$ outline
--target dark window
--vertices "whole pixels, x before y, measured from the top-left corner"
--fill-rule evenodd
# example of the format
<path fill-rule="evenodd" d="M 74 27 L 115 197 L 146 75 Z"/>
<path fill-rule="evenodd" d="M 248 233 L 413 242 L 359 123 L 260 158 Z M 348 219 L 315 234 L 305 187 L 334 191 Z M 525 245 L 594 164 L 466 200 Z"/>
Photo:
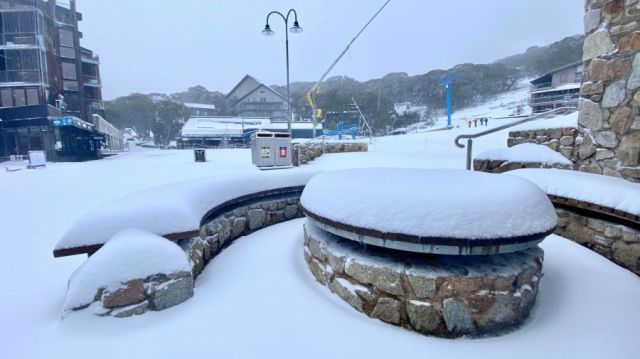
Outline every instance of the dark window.
<path fill-rule="evenodd" d="M 29 138 L 30 146 L 30 150 L 34 151 L 35 150 L 43 150 L 42 132 L 40 127 L 30 127 L 29 130 L 30 134 Z"/>
<path fill-rule="evenodd" d="M 27 128 L 19 128 L 18 130 L 17 128 L 18 140 L 18 152 L 17 154 L 23 155 L 27 155 L 27 154 L 29 150 L 29 133 Z"/>
<path fill-rule="evenodd" d="M 0 157 L 4 157 L 8 156 L 7 152 L 5 148 L 5 139 L 4 141 L 5 133 L 2 131 L 0 131 Z"/>

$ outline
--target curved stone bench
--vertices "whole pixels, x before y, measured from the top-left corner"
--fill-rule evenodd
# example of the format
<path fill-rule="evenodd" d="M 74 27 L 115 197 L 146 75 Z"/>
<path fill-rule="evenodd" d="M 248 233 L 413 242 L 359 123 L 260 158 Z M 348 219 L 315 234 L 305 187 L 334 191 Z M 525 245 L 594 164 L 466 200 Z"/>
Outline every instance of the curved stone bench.
<path fill-rule="evenodd" d="M 507 175 L 514 175 L 528 180 L 539 186 L 548 196 L 556 209 L 559 219 L 556 234 L 574 241 L 602 255 L 617 264 L 640 275 L 640 184 L 613 177 L 574 171 L 547 169 L 522 169 L 508 172 Z"/>
<path fill-rule="evenodd" d="M 188 299 L 193 293 L 193 281 L 201 272 L 207 262 L 236 239 L 271 225 L 303 216 L 299 204 L 300 197 L 306 183 L 317 171 L 297 171 L 293 172 L 269 172 L 246 176 L 229 176 L 178 183 L 155 188 L 119 199 L 86 214 L 69 229 L 54 251 L 55 256 L 100 252 L 100 248 L 112 237 L 129 228 L 134 228 L 155 234 L 174 241 L 186 252 L 191 269 L 187 279 L 183 273 L 160 273 L 139 278 L 133 278 L 121 283 L 102 283 L 91 302 L 69 307 L 69 311 L 90 308 L 94 314 L 122 317 L 141 314 L 149 310 L 162 310 Z M 92 231 L 90 223 L 97 223 L 99 228 L 93 237 L 83 237 Z M 157 305 L 159 293 L 163 293 L 161 301 Z"/>
<path fill-rule="evenodd" d="M 542 272 L 543 251 L 536 245 L 554 231 L 557 223 L 557 216 L 545 193 L 528 181 L 502 175 L 454 170 L 366 169 L 357 169 L 321 173 L 309 181 L 300 200 L 307 219 L 305 226 L 305 259 L 316 280 L 359 311 L 373 318 L 425 334 L 445 337 L 472 336 L 500 333 L 524 323 L 534 302 Z M 475 192 L 475 185 L 482 185 L 479 191 Z"/>

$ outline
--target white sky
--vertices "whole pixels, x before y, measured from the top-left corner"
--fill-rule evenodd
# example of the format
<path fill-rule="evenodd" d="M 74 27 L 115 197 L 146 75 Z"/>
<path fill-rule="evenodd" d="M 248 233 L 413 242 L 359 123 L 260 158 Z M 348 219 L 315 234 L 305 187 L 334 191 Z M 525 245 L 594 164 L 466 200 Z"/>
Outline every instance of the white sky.
<path fill-rule="evenodd" d="M 385 0 L 148 0 L 77 0 L 78 9 L 85 16 L 79 27 L 84 35 L 82 44 L 100 54 L 104 98 L 109 99 L 135 92 L 178 92 L 198 84 L 226 93 L 246 74 L 251 74 L 269 84 L 285 84 L 284 22 L 272 16 L 270 23 L 276 35 L 269 38 L 261 35 L 267 13 L 271 10 L 287 11 L 291 7 L 297 9 L 303 34 L 290 34 L 291 81 L 316 81 L 357 32 Z M 392 0 L 389 5 L 361 36 L 331 75 L 346 75 L 362 81 L 383 76 L 390 72 L 406 72 L 413 75 L 466 62 L 485 63 L 520 52 L 533 45 L 545 45 L 571 35 L 582 33 L 583 0 Z"/>

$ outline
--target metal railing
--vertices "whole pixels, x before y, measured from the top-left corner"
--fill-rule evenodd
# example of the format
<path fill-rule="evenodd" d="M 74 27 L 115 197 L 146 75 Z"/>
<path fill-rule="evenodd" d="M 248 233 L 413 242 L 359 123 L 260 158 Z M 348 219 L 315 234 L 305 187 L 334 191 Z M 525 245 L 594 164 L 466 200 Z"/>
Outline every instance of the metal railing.
<path fill-rule="evenodd" d="M 459 148 L 465 148 L 465 145 L 458 142 L 462 139 L 467 139 L 466 169 L 471 171 L 472 157 L 472 151 L 473 139 L 480 137 L 512 127 L 528 122 L 564 112 L 569 113 L 578 109 L 575 107 L 561 107 L 548 111 L 532 115 L 524 119 L 510 123 L 478 133 L 466 135 L 460 135 L 455 138 L 454 143 Z"/>

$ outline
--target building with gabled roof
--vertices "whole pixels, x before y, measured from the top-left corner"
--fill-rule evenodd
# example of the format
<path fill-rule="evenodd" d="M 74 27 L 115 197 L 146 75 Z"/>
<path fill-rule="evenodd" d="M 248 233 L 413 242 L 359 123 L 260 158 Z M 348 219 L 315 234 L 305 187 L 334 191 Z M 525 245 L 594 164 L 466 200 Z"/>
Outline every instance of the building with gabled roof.
<path fill-rule="evenodd" d="M 267 117 L 273 122 L 286 122 L 288 111 L 287 99 L 272 88 L 253 77 L 247 74 L 229 93 L 226 97 L 232 111 L 234 115 L 242 117 Z"/>

